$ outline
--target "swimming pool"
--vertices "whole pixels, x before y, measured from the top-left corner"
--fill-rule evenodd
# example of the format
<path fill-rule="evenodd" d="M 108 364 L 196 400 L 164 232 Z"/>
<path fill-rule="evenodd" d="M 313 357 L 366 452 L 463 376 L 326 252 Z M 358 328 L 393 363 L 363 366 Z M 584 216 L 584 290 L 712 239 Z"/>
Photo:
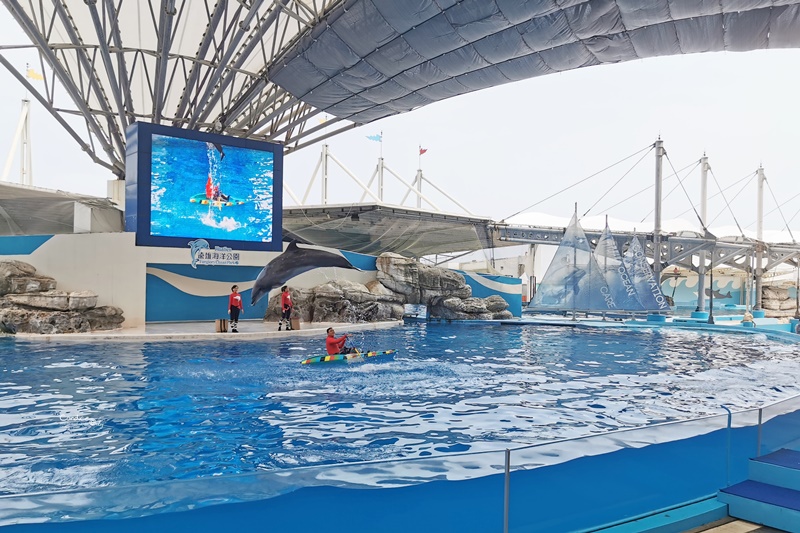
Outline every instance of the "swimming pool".
<path fill-rule="evenodd" d="M 489 324 L 417 324 L 354 335 L 353 342 L 366 348 L 399 350 L 392 360 L 346 365 L 299 365 L 301 359 L 319 353 L 323 340 L 304 338 L 235 343 L 113 343 L 95 344 L 0 342 L 3 376 L 0 380 L 2 495 L 75 488 L 112 486 L 381 459 L 438 456 L 460 452 L 490 450 L 722 413 L 722 403 L 733 409 L 749 408 L 800 393 L 800 367 L 795 346 L 769 341 L 765 335 L 714 334 L 667 328 L 631 331 L 528 326 L 506 327 Z"/>

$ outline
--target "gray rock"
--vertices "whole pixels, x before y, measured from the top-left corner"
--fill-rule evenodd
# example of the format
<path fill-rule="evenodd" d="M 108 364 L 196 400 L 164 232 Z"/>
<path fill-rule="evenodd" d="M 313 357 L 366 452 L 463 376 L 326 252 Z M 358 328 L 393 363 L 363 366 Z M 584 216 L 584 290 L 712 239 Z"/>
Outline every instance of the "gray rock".
<path fill-rule="evenodd" d="M 97 305 L 98 296 L 96 293 L 89 291 L 82 291 L 78 292 L 71 292 L 68 296 L 69 301 L 68 304 L 70 310 L 84 310 L 93 308 Z"/>
<path fill-rule="evenodd" d="M 7 294 L 6 299 L 12 303 L 17 305 L 49 310 L 69 310 L 69 295 L 64 291 L 53 290 L 40 293 L 22 294 Z"/>
<path fill-rule="evenodd" d="M 404 304 L 406 299 L 403 294 L 399 294 L 391 290 L 377 280 L 374 280 L 367 283 L 366 286 L 370 293 L 374 294 L 379 302 L 389 303 Z"/>
<path fill-rule="evenodd" d="M 453 297 L 448 298 L 443 298 L 439 301 L 439 305 L 452 311 L 457 312 L 466 312 L 465 301 L 459 298 Z"/>
<path fill-rule="evenodd" d="M 119 308 L 109 306 L 96 308 L 98 296 L 94 292 L 88 291 L 67 292 L 56 290 L 56 279 L 44 276 L 37 276 L 35 268 L 29 264 L 17 261 L 5 261 L 0 263 L 0 320 L 15 326 L 20 333 L 56 334 L 61 333 L 76 333 L 119 328 L 124 321 L 123 311 Z"/>
<path fill-rule="evenodd" d="M 41 276 L 33 277 L 29 277 L 20 277 L 10 278 L 9 281 L 8 293 L 20 294 L 41 292 L 55 290 L 57 285 L 56 280 L 52 278 Z"/>
<path fill-rule="evenodd" d="M 411 259 L 392 253 L 383 253 L 377 259 L 377 279 L 364 285 L 346 280 L 333 280 L 304 292 L 291 289 L 296 312 L 307 322 L 355 322 L 402 319 L 404 312 L 403 304 L 423 304 L 428 306 L 430 316 L 454 320 L 490 320 L 495 316 L 506 318 L 512 315 L 506 311 L 508 305 L 502 297 L 494 296 L 484 299 L 472 297 L 472 292 L 463 275 L 448 269 L 423 265 Z M 277 321 L 280 316 L 280 295 L 270 298 L 264 319 L 270 321 Z"/>
<path fill-rule="evenodd" d="M 467 313 L 472 315 L 477 314 L 484 314 L 489 313 L 484 300 L 480 298 L 467 298 L 463 300 L 464 304 L 464 311 Z"/>
<path fill-rule="evenodd" d="M 495 313 L 506 310 L 508 308 L 508 304 L 505 299 L 498 295 L 492 295 L 484 299 L 485 305 L 487 310 L 493 313 Z"/>
<path fill-rule="evenodd" d="M 415 261 L 397 254 L 391 253 L 383 253 L 376 259 L 377 273 L 377 280 L 393 292 L 405 295 L 408 303 L 419 303 L 419 281 L 418 270 L 420 265 Z"/>
<path fill-rule="evenodd" d="M 377 258 L 376 263 L 378 269 L 377 278 L 384 286 L 397 293 L 404 295 L 406 299 L 405 303 L 414 304 L 427 304 L 434 298 L 438 296 L 453 296 L 461 298 L 467 298 L 471 296 L 471 289 L 461 274 L 448 269 L 423 265 L 411 259 L 391 253 L 384 253 Z"/>
<path fill-rule="evenodd" d="M 13 291 L 11 289 L 12 280 L 16 278 L 29 278 L 35 276 L 36 270 L 32 265 L 19 261 L 12 260 L 10 261 L 0 261 L 0 296 L 8 294 Z"/>

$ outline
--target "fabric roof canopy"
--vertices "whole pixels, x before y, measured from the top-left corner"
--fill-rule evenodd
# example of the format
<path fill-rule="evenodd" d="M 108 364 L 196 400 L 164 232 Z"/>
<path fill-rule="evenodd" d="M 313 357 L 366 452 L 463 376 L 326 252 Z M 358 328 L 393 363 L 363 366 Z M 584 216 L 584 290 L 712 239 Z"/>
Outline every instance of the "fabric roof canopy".
<path fill-rule="evenodd" d="M 5 182 L 0 182 L 0 235 L 46 235 L 91 232 L 118 232 L 124 229 L 122 212 L 109 200 L 94 197 L 44 189 Z M 76 216 L 76 203 L 85 207 L 83 215 Z"/>
<path fill-rule="evenodd" d="M 289 151 L 356 126 L 461 94 L 519 80 L 577 68 L 673 54 L 800 47 L 800 0 L 504 0 L 319 0 L 312 3 L 301 0 L 216 1 L 144 0 L 133 2 L 25 2 L 1 0 L 40 53 L 45 79 L 28 78 L 5 57 L 14 51 L 4 48 L 0 61 L 54 115 L 92 158 L 119 175 L 124 175 L 125 127 L 138 120 L 284 143 Z M 333 117 L 324 124 L 307 121 L 323 111 Z M 86 120 L 86 134 L 72 125 L 75 114 Z"/>
<path fill-rule="evenodd" d="M 512 242 L 500 241 L 492 227 L 492 220 L 475 217 L 448 215 L 378 204 L 344 205 L 289 208 L 283 210 L 284 240 L 292 239 L 302 242 L 373 255 L 390 252 L 412 257 L 470 251 L 519 244 Z"/>

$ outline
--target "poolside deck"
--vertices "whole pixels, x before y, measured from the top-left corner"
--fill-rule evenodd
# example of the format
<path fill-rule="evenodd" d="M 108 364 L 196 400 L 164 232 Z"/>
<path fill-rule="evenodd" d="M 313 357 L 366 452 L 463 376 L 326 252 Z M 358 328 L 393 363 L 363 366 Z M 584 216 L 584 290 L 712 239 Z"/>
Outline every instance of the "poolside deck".
<path fill-rule="evenodd" d="M 733 521 L 707 529 L 692 530 L 693 532 L 716 533 L 785 533 L 780 530 L 756 524 L 741 520 L 733 520 Z"/>
<path fill-rule="evenodd" d="M 155 341 L 206 341 L 232 342 L 291 337 L 317 337 L 325 339 L 327 327 L 333 327 L 338 334 L 355 331 L 383 329 L 401 326 L 403 322 L 399 320 L 367 323 L 301 322 L 300 329 L 278 331 L 278 323 L 255 319 L 251 320 L 239 320 L 239 333 L 216 333 L 214 321 L 188 322 L 151 323 L 141 328 L 123 328 L 115 330 L 97 331 L 85 333 L 51 334 L 38 334 L 20 333 L 16 334 L 17 340 L 34 341 L 73 341 L 77 342 L 110 341 L 127 341 L 132 342 Z"/>

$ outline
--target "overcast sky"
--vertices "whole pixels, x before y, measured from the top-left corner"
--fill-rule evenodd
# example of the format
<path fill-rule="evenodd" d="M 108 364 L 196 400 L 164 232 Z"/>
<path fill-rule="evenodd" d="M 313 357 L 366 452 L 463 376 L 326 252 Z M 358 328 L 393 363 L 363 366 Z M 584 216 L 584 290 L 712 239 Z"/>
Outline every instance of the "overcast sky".
<path fill-rule="evenodd" d="M 420 163 L 425 176 L 474 214 L 501 220 L 525 210 L 569 218 L 577 201 L 579 215 L 601 215 L 641 222 L 642 229 L 652 229 L 653 188 L 624 202 L 619 202 L 654 183 L 654 152 L 642 151 L 661 136 L 669 157 L 664 162 L 664 178 L 681 168 L 686 194 L 673 178 L 665 180 L 663 218 L 695 219 L 686 193 L 699 202 L 699 169 L 687 174 L 705 151 L 714 173 L 709 177 L 710 217 L 716 226 L 735 223 L 718 192 L 717 180 L 743 228 L 755 229 L 756 168 L 763 164 L 769 185 L 765 198 L 766 228 L 780 229 L 785 226 L 772 195 L 776 196 L 791 227 L 800 229 L 797 147 L 800 140 L 800 50 L 772 50 L 744 53 L 719 53 L 666 57 L 575 70 L 514 83 L 457 97 L 353 130 L 327 140 L 332 153 L 365 184 L 370 179 L 382 149 L 386 165 L 410 183 Z M 106 196 L 107 171 L 93 163 L 40 105 L 34 103 L 32 130 L 35 186 Z M 3 99 L 0 103 L 0 165 L 6 161 L 25 90 L 0 66 Z M 304 195 L 321 151 L 318 144 L 286 157 L 285 182 L 297 196 Z M 330 203 L 357 203 L 362 196 L 354 182 L 331 163 Z M 26 42 L 5 10 L 0 10 L 0 28 L 3 44 Z M 423 190 L 441 211 L 462 214 L 463 210 L 426 185 Z M 385 202 L 398 204 L 406 189 L 387 172 Z M 27 60 L 39 69 L 35 53 L 3 52 L 22 69 Z M 627 157 L 624 162 L 537 205 L 541 201 Z M 307 203 L 320 203 L 321 191 L 318 178 Z M 18 181 L 19 159 L 15 154 L 10 181 Z M 382 144 L 366 138 L 383 132 Z M 419 145 L 428 151 L 419 158 Z"/>

